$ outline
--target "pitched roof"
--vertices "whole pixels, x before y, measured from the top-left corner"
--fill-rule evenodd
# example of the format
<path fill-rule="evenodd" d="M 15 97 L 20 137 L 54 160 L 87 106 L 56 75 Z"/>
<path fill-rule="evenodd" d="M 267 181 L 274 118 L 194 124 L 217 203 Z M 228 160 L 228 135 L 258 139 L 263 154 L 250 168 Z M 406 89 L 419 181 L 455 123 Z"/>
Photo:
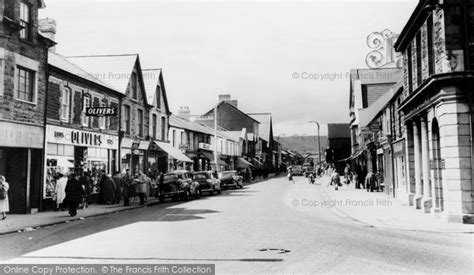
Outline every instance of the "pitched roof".
<path fill-rule="evenodd" d="M 154 101 L 156 93 L 156 89 L 157 85 L 161 86 L 160 81 L 161 69 L 144 69 L 142 70 L 143 74 L 143 77 L 145 89 L 147 97 L 148 103 L 153 104 L 154 104 Z M 154 107 L 158 107 L 160 106 L 156 106 Z"/>
<path fill-rule="evenodd" d="M 64 57 L 54 52 L 50 51 L 48 54 L 48 64 L 59 69 L 79 77 L 99 85 L 115 91 L 118 93 L 122 93 L 97 78 L 92 74 L 86 71 L 80 67 L 68 60 Z"/>
<path fill-rule="evenodd" d="M 228 106 L 230 106 L 236 110 L 250 118 L 256 122 L 259 123 L 258 121 L 251 117 L 247 114 L 233 105 L 225 101 L 221 101 L 217 106 L 218 107 L 225 104 Z M 213 115 L 214 109 L 213 107 L 212 109 L 205 113 L 203 116 L 204 117 Z"/>
<path fill-rule="evenodd" d="M 190 130 L 190 131 L 202 133 L 207 134 L 215 134 L 209 130 L 209 128 L 196 122 L 190 121 L 187 120 L 181 117 L 175 115 L 171 115 L 169 119 L 169 123 L 170 127 L 174 127 L 182 129 Z"/>
<path fill-rule="evenodd" d="M 401 80 L 391 87 L 388 92 L 383 95 L 376 101 L 367 108 L 359 111 L 360 118 L 359 123 L 362 127 L 367 127 L 380 113 L 400 90 L 403 86 L 402 80 Z"/>
<path fill-rule="evenodd" d="M 263 139 L 268 142 L 270 141 L 270 134 L 272 125 L 272 118 L 271 113 L 248 113 L 248 115 L 259 122 L 260 122 L 259 129 L 259 136 Z"/>
<path fill-rule="evenodd" d="M 138 58 L 138 54 L 126 54 L 122 55 L 102 55 L 80 56 L 65 57 L 86 70 L 109 85 L 123 94 L 125 94 L 127 89 L 132 72 Z"/>

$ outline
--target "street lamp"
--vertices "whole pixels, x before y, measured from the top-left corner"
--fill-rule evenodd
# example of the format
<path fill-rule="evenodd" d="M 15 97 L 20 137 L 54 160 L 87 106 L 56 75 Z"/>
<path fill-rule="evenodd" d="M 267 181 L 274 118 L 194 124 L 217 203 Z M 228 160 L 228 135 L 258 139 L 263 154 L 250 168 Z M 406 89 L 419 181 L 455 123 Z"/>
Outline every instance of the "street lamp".
<path fill-rule="evenodd" d="M 321 165 L 321 155 L 320 138 L 320 126 L 318 122 L 316 121 L 309 121 L 309 123 L 315 123 L 317 125 L 318 135 L 318 149 L 319 161 L 319 165 Z"/>

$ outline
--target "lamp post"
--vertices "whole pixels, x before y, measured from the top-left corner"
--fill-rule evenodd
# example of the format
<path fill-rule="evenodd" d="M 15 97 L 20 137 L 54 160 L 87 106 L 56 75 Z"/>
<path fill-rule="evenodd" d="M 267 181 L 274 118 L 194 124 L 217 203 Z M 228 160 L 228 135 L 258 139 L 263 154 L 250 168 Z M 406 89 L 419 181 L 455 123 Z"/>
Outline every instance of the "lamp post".
<path fill-rule="evenodd" d="M 321 165 L 321 154 L 320 137 L 320 126 L 318 122 L 316 121 L 309 121 L 309 123 L 315 123 L 317 125 L 318 135 L 318 151 L 319 161 L 319 165 Z"/>

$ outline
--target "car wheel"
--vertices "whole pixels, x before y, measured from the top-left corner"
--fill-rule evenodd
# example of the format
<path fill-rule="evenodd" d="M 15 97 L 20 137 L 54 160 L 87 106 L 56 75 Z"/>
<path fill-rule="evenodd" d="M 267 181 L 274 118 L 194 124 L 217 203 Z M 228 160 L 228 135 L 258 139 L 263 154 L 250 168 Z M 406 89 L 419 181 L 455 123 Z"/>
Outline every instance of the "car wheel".
<path fill-rule="evenodd" d="M 242 189 L 243 187 L 243 185 L 241 183 L 239 186 L 239 189 Z"/>
<path fill-rule="evenodd" d="M 190 199 L 190 191 L 188 190 L 187 189 L 184 193 L 184 200 L 187 201 Z"/>
<path fill-rule="evenodd" d="M 196 192 L 195 198 L 198 199 L 201 197 L 201 191 L 198 189 Z"/>

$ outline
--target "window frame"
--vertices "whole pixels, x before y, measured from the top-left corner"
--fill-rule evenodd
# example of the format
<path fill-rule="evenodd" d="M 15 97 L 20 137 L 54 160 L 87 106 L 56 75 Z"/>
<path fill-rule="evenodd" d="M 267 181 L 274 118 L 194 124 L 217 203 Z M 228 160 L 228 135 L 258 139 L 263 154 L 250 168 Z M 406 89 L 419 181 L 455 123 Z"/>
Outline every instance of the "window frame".
<path fill-rule="evenodd" d="M 91 106 L 91 104 L 92 100 L 90 95 L 84 95 L 83 98 L 83 113 L 82 126 L 85 127 L 90 127 L 90 120 L 91 122 L 90 116 L 87 116 L 86 113 L 86 108 Z M 86 104 L 86 100 L 88 100 L 88 104 Z"/>
<path fill-rule="evenodd" d="M 132 72 L 131 79 L 132 98 L 132 99 L 137 100 L 138 100 L 138 74 L 136 72 Z"/>
<path fill-rule="evenodd" d="M 123 105 L 124 109 L 124 119 L 125 127 L 124 132 L 127 134 L 131 134 L 131 107 L 128 105 Z"/>
<path fill-rule="evenodd" d="M 60 120 L 63 122 L 69 123 L 70 119 L 70 115 L 71 97 L 71 89 L 68 87 L 63 87 L 63 89 L 61 91 L 61 101 L 60 108 L 61 112 L 60 116 Z M 65 100 L 67 101 L 65 104 Z"/>
<path fill-rule="evenodd" d="M 107 116 L 100 116 L 99 119 L 99 129 L 105 130 L 106 128 L 107 130 Z M 99 107 L 107 107 L 107 104 L 103 101 L 101 101 L 99 105 L 101 106 Z"/>
<path fill-rule="evenodd" d="M 138 135 L 139 137 L 143 137 L 144 135 L 144 114 L 143 110 L 139 109 L 137 110 L 138 122 Z"/>
<path fill-rule="evenodd" d="M 152 114 L 152 136 L 155 140 L 156 139 L 157 133 L 157 125 L 158 121 L 157 117 L 159 117 L 155 114 Z"/>
<path fill-rule="evenodd" d="M 17 64 L 16 66 L 15 75 L 15 99 L 24 102 L 32 104 L 36 104 L 36 73 L 37 71 L 31 69 Z M 28 79 L 31 95 L 31 100 L 25 99 L 20 96 L 20 93 L 26 94 L 30 94 L 28 92 L 24 91 L 25 92 L 20 92 L 20 77 L 21 71 L 25 71 L 25 79 Z M 31 79 L 26 78 L 26 74 L 31 75 Z M 25 89 L 27 84 L 25 80 Z"/>
<path fill-rule="evenodd" d="M 20 31 L 20 39 L 22 40 L 31 41 L 32 37 L 32 30 L 31 32 L 32 20 L 31 11 L 32 9 L 30 4 L 24 1 L 20 1 L 20 11 L 19 20 L 20 24 L 23 28 Z M 26 17 L 28 18 L 24 18 L 25 12 L 26 10 Z"/>

